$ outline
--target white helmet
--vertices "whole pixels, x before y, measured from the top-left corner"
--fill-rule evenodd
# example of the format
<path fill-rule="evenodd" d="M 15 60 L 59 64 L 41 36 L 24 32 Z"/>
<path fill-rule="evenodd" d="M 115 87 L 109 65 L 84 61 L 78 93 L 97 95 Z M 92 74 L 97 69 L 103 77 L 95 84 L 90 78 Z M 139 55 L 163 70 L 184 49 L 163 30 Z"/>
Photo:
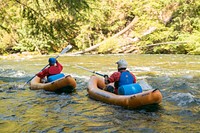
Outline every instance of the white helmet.
<path fill-rule="evenodd" d="M 121 59 L 117 62 L 115 63 L 118 64 L 118 69 L 125 68 L 127 68 L 127 64 L 128 65 L 126 61 L 127 60 Z"/>

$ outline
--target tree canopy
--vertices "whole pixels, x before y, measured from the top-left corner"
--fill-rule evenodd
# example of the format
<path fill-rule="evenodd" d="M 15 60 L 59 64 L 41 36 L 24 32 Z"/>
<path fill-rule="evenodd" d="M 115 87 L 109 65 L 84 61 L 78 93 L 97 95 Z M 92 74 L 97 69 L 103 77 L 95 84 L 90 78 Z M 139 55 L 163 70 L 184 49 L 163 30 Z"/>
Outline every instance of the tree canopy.
<path fill-rule="evenodd" d="M 96 53 L 114 53 L 125 52 L 152 53 L 166 54 L 170 53 L 175 54 L 200 54 L 200 1 L 196 0 L 160 0 L 162 1 L 151 0 L 79 0 L 1 0 L 0 5 L 0 54 L 13 53 L 28 51 L 32 52 L 37 51 L 38 53 L 45 54 L 59 51 L 69 43 L 75 47 L 77 51 L 86 49 L 101 43 L 95 50 Z M 113 37 L 128 26 L 137 16 L 138 20 L 125 32 L 116 37 Z"/>

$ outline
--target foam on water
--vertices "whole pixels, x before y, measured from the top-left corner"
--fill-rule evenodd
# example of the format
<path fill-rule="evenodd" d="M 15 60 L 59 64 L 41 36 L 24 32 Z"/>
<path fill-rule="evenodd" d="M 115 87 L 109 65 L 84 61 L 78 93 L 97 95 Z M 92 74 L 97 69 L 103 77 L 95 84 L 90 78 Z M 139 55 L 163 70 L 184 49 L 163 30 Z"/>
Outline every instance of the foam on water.
<path fill-rule="evenodd" d="M 171 100 L 175 101 L 178 105 L 179 106 L 186 106 L 195 101 L 194 96 L 190 93 L 178 93 L 174 95 L 171 97 Z"/>
<path fill-rule="evenodd" d="M 0 76 L 5 77 L 21 77 L 25 76 L 25 72 L 24 71 L 20 71 L 11 69 L 1 69 L 0 72 Z"/>

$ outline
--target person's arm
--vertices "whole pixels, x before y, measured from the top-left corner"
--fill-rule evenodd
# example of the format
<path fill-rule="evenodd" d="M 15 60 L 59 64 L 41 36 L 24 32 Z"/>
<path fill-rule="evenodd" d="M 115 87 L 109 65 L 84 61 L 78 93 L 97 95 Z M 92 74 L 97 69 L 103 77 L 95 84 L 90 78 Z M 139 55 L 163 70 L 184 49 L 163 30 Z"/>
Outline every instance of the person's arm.
<path fill-rule="evenodd" d="M 36 75 L 42 79 L 43 78 L 48 75 L 48 68 L 45 69 L 37 74 Z"/>
<path fill-rule="evenodd" d="M 107 84 L 112 83 L 118 81 L 120 76 L 120 72 L 115 72 L 109 77 L 105 78 L 105 83 Z M 104 77 L 105 77 L 105 76 L 104 75 Z"/>
<path fill-rule="evenodd" d="M 63 68 L 63 67 L 57 60 L 56 62 L 57 66 L 60 71 L 61 72 Z"/>

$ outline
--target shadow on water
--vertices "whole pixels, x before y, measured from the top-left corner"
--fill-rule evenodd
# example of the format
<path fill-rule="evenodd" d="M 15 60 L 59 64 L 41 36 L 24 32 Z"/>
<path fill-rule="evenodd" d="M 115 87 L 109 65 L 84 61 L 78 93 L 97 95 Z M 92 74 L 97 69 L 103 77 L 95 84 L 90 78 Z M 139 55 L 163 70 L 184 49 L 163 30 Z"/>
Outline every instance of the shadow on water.
<path fill-rule="evenodd" d="M 151 104 L 153 105 L 148 105 L 134 109 L 136 111 L 141 112 L 139 111 L 150 112 L 158 112 L 164 109 L 160 104 Z M 132 110 L 133 110 L 133 109 L 132 108 Z"/>
<path fill-rule="evenodd" d="M 65 87 L 55 91 L 56 94 L 60 94 L 65 93 L 67 94 L 75 92 L 75 89 L 71 86 L 67 86 Z"/>

